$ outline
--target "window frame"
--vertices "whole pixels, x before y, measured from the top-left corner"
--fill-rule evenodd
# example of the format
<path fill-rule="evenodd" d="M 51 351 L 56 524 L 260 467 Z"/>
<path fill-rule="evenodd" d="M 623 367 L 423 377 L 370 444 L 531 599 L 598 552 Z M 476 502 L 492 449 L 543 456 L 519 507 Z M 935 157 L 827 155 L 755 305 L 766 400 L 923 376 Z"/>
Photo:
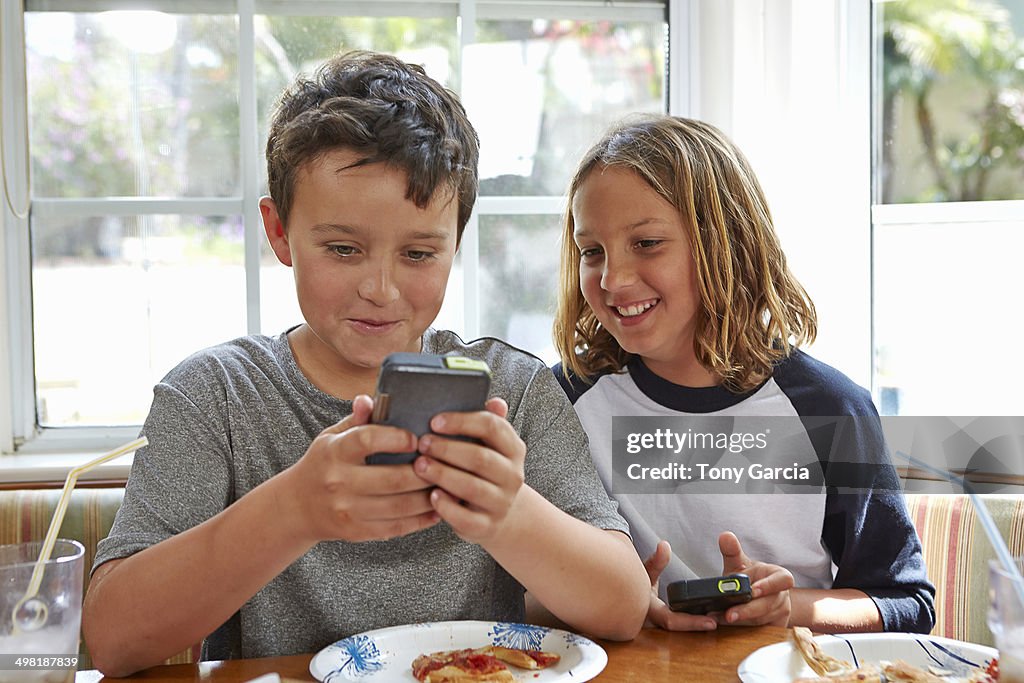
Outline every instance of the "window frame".
<path fill-rule="evenodd" d="M 904 226 L 937 227 L 953 225 L 971 226 L 982 224 L 1021 223 L 1024 219 L 1024 199 L 901 203 L 903 202 L 883 203 L 878 183 L 881 166 L 882 122 L 883 99 L 880 86 L 882 80 L 883 64 L 879 57 L 881 38 L 878 30 L 882 23 L 875 15 L 878 5 L 887 0 L 871 0 L 867 7 L 865 20 L 871 25 L 865 32 L 869 37 L 868 50 L 872 56 L 868 98 L 871 109 L 869 139 L 871 159 L 870 218 L 871 250 L 870 258 L 873 266 L 878 252 L 877 240 L 887 229 L 898 229 Z M 871 357 L 870 377 L 873 397 L 880 413 L 883 409 L 880 380 L 883 376 L 878 350 L 875 271 L 872 267 L 871 278 Z"/>
<path fill-rule="evenodd" d="M 685 115 L 693 110 L 698 0 L 621 0 L 609 3 L 602 0 L 567 0 L 551 2 L 532 0 L 371 0 L 149 0 L 143 3 L 130 0 L 28 0 L 24 9 L 17 3 L 3 3 L 0 18 L 0 44 L 4 93 L 16 93 L 3 99 L 3 116 L 0 132 L 4 143 L 4 172 L 13 199 L 28 197 L 24 11 L 97 11 L 139 8 L 177 13 L 237 13 L 239 24 L 240 196 L 217 198 L 154 198 L 32 199 L 31 210 L 34 217 L 161 214 L 242 214 L 245 234 L 246 322 L 248 334 L 260 332 L 259 262 L 264 235 L 259 210 L 259 165 L 262 161 L 257 125 L 254 65 L 253 16 L 260 14 L 307 15 L 351 14 L 355 16 L 459 16 L 459 50 L 474 42 L 476 20 L 502 19 L 567 18 L 579 19 L 664 20 L 668 25 L 666 73 L 680 76 L 666 79 L 668 112 Z M 0 319 L 6 328 L 0 335 L 0 454 L 28 455 L 61 452 L 96 452 L 134 438 L 139 425 L 108 427 L 42 427 L 37 423 L 31 286 L 32 280 L 28 217 L 16 217 L 5 200 L 0 218 L 0 260 L 4 271 L 0 279 Z M 478 282 L 480 268 L 478 222 L 482 214 L 561 214 L 565 197 L 480 196 L 460 249 L 466 283 Z M 480 323 L 478 287 L 466 287 L 464 294 L 465 333 L 475 337 Z"/>

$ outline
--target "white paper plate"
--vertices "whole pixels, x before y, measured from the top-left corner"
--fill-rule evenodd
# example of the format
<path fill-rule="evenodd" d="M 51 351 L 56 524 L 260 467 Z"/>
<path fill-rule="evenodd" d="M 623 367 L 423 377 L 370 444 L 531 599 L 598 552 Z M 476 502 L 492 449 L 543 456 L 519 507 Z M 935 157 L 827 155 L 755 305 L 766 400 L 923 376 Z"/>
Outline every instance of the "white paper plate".
<path fill-rule="evenodd" d="M 557 665 L 538 671 L 530 671 L 509 667 L 518 680 L 540 683 L 553 683 L 557 681 L 588 681 L 602 671 L 607 663 L 607 655 L 603 648 L 587 638 L 565 631 L 524 624 L 478 621 L 450 621 L 399 626 L 375 630 L 352 636 L 328 646 L 313 657 L 309 667 L 314 678 L 325 683 L 338 683 L 342 681 L 406 681 L 415 683 L 410 666 L 417 656 L 437 651 L 481 647 L 490 644 L 523 649 L 543 650 L 559 654 L 562 658 Z"/>
<path fill-rule="evenodd" d="M 824 653 L 858 665 L 888 661 L 902 660 L 919 667 L 934 666 L 951 671 L 954 677 L 967 676 L 975 667 L 985 667 L 998 654 L 994 648 L 940 637 L 898 633 L 879 634 L 822 635 L 815 638 Z M 812 677 L 816 675 L 806 664 L 791 642 L 784 642 L 760 648 L 743 660 L 738 667 L 738 674 L 743 683 L 789 683 L 800 676 Z"/>

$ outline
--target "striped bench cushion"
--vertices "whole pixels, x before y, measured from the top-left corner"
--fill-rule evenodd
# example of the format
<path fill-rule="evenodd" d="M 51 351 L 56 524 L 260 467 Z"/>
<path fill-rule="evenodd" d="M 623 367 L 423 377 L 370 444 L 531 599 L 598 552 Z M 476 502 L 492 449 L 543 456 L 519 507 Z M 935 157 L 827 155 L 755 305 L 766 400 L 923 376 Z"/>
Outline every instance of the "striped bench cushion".
<path fill-rule="evenodd" d="M 83 591 L 87 590 L 97 543 L 108 534 L 124 494 L 124 488 L 99 488 L 95 489 L 75 489 L 72 493 L 59 534 L 60 538 L 74 539 L 82 543 L 85 549 Z M 37 490 L 10 490 L 0 491 L 0 545 L 43 540 L 61 495 L 61 490 L 41 489 Z M 165 663 L 188 663 L 198 659 L 199 650 L 197 645 L 169 659 Z M 93 668 L 84 640 L 80 647 L 80 670 Z"/>
<path fill-rule="evenodd" d="M 988 562 L 995 554 L 969 497 L 964 495 L 907 494 L 906 499 L 910 515 L 922 543 L 929 577 L 936 587 L 936 625 L 931 634 L 989 645 L 995 644 L 986 622 L 988 598 Z M 1024 554 L 1024 495 L 985 494 L 983 501 L 1014 556 Z"/>

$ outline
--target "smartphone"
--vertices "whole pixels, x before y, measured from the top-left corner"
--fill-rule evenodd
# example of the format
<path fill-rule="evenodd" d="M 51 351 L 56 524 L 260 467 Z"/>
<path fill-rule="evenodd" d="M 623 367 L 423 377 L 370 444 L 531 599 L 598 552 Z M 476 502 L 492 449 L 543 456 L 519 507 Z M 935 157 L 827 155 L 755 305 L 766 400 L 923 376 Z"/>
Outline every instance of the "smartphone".
<path fill-rule="evenodd" d="M 744 574 L 732 574 L 715 577 L 676 581 L 667 585 L 667 594 L 670 610 L 695 614 L 704 614 L 723 611 L 734 605 L 746 603 L 752 599 L 749 577 Z"/>
<path fill-rule="evenodd" d="M 458 356 L 446 356 L 416 353 L 394 353 L 387 356 L 381 366 L 371 418 L 371 423 L 397 426 L 412 432 L 418 437 L 431 432 L 429 422 L 436 414 L 444 412 L 470 412 L 483 410 L 490 388 L 490 370 L 484 361 Z M 376 453 L 366 457 L 367 464 L 406 464 L 414 461 L 418 454 L 413 451 L 406 453 Z"/>

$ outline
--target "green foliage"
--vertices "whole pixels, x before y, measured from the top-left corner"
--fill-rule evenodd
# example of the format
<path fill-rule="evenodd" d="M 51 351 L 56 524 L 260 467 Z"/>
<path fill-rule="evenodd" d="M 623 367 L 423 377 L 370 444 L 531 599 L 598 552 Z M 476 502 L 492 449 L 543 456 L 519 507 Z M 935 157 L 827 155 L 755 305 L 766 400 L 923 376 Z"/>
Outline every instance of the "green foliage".
<path fill-rule="evenodd" d="M 1013 31 L 1006 8 L 990 0 L 899 0 L 878 5 L 882 14 L 882 115 L 881 202 L 952 201 L 1017 198 L 1024 164 L 1024 122 L 1020 105 L 1024 91 L 1024 78 L 1018 65 L 1024 60 L 1024 47 Z M 911 157 L 900 153 L 911 144 L 910 131 L 900 129 L 900 110 L 909 107 L 919 141 Z M 932 180 L 926 187 L 915 187 L 907 180 L 914 174 L 926 173 Z"/>

